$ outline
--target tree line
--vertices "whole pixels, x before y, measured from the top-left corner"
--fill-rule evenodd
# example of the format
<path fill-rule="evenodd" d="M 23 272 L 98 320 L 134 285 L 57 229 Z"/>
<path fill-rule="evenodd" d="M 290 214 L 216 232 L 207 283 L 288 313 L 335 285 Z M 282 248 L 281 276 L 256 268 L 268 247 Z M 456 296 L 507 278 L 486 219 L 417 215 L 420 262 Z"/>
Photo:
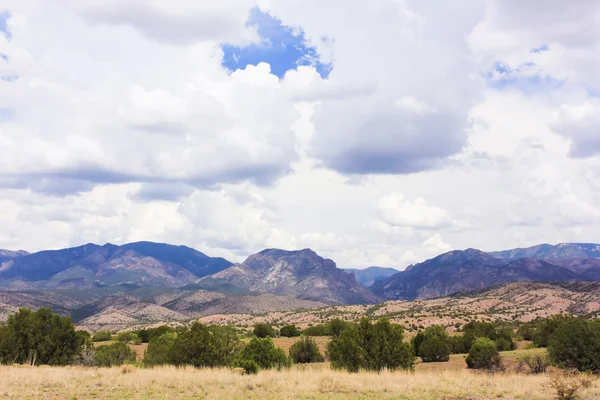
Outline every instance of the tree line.
<path fill-rule="evenodd" d="M 196 322 L 186 327 L 173 328 L 168 326 L 132 331 L 125 331 L 115 335 L 106 331 L 98 331 L 92 336 L 84 331 L 76 331 L 70 318 L 54 314 L 49 308 L 40 308 L 36 312 L 24 308 L 9 316 L 8 321 L 0 326 L 0 364 L 93 365 L 107 367 L 136 362 L 136 355 L 129 345 L 144 342 L 148 343 L 142 366 L 152 367 L 161 365 L 192 366 L 201 368 L 226 367 L 242 368 L 246 373 L 255 373 L 262 369 L 287 369 L 294 363 L 323 362 L 325 357 L 331 361 L 332 368 L 346 370 L 350 372 L 413 369 L 418 356 L 424 362 L 445 362 L 454 353 L 467 353 L 465 360 L 469 368 L 494 370 L 503 368 L 499 351 L 515 349 L 515 329 L 510 324 L 472 321 L 464 326 L 461 334 L 450 336 L 444 326 L 436 325 L 428 327 L 409 340 L 405 336 L 403 327 L 384 318 L 374 321 L 365 317 L 355 323 L 336 319 L 303 331 L 290 324 L 278 332 L 268 324 L 255 324 L 252 337 L 246 341 L 233 326 L 206 325 Z M 584 320 L 569 316 L 556 316 L 520 325 L 516 335 L 533 341 L 536 345 L 547 346 L 550 359 L 556 366 L 583 371 L 600 372 L 600 320 Z M 302 337 L 290 347 L 289 353 L 274 345 L 272 338 L 283 333 Z M 327 332 L 331 337 L 323 356 L 314 339 L 306 333 Z M 111 342 L 95 347 L 94 342 Z"/>

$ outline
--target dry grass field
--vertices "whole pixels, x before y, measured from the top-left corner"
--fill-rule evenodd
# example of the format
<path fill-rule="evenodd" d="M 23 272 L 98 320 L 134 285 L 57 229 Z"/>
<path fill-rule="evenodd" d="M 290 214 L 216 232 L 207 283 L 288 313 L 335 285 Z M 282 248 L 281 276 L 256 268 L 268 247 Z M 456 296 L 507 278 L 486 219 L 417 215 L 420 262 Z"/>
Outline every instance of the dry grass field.
<path fill-rule="evenodd" d="M 0 399 L 52 399 L 56 400 L 87 399 L 271 399 L 402 399 L 406 400 L 475 399 L 497 399 L 548 400 L 554 398 L 554 393 L 548 385 L 550 378 L 546 375 L 483 374 L 464 371 L 397 373 L 384 372 L 379 374 L 371 373 L 348 374 L 323 368 L 319 370 L 294 368 L 289 371 L 264 371 L 254 376 L 240 376 L 228 370 L 204 370 L 168 367 L 149 369 L 136 369 L 124 374 L 122 368 L 103 369 L 76 367 L 15 367 L 1 366 L 0 371 Z M 600 399 L 600 385 L 596 381 L 591 387 L 581 391 L 582 399 Z"/>

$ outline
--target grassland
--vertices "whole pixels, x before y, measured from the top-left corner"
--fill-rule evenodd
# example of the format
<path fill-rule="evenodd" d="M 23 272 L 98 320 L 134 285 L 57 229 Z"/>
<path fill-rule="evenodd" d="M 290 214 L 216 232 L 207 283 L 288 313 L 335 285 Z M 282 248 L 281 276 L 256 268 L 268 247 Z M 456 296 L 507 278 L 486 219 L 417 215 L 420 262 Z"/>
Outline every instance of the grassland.
<path fill-rule="evenodd" d="M 503 399 L 548 400 L 555 396 L 548 384 L 550 380 L 548 375 L 480 374 L 467 371 L 419 372 L 409 373 L 395 372 L 349 374 L 326 369 L 308 369 L 294 368 L 289 371 L 264 371 L 254 376 L 240 376 L 228 370 L 203 370 L 169 367 L 150 369 L 139 369 L 129 373 L 123 373 L 121 368 L 103 369 L 75 367 L 0 367 L 0 398 L 8 399 L 171 399 L 372 399 L 436 400 L 445 399 Z M 596 399 L 600 397 L 600 386 L 597 381 L 591 387 L 581 392 L 583 399 Z"/>

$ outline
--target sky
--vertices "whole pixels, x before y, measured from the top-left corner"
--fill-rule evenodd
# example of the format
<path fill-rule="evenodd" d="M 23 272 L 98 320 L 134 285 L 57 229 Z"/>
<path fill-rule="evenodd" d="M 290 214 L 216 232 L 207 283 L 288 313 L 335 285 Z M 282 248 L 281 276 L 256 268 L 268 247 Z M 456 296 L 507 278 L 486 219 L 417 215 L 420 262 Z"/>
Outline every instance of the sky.
<path fill-rule="evenodd" d="M 0 6 L 0 248 L 34 251 L 108 242 L 117 244 L 146 240 L 191 246 L 211 256 L 221 256 L 237 262 L 265 248 L 312 249 L 347 269 L 376 265 L 400 269 L 453 249 L 477 248 L 488 251 L 559 242 L 600 242 L 600 2 L 589 0 L 570 2 L 554 0 L 460 0 L 449 2 L 426 0 L 303 0 L 223 0 L 218 2 L 189 0 L 4 0 Z"/>

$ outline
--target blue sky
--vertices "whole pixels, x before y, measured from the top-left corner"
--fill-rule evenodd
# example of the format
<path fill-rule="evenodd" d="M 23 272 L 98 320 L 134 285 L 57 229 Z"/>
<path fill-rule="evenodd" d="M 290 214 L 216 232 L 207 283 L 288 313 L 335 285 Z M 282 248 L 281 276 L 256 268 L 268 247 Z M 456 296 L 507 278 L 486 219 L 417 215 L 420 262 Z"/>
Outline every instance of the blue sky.
<path fill-rule="evenodd" d="M 331 70 L 331 65 L 323 63 L 319 60 L 319 56 L 315 48 L 308 44 L 304 32 L 300 29 L 296 29 L 282 24 L 280 20 L 254 7 L 251 13 L 246 25 L 256 27 L 261 43 L 247 46 L 235 46 L 226 44 L 222 46 L 224 52 L 223 65 L 230 70 L 243 69 L 248 65 L 256 65 L 262 61 L 270 64 L 272 73 L 282 78 L 287 70 L 295 69 L 300 65 L 313 65 L 322 77 L 326 78 Z"/>
<path fill-rule="evenodd" d="M 11 35 L 10 31 L 8 29 L 7 21 L 10 17 L 10 12 L 6 11 L 0 11 L 0 32 L 2 32 L 6 37 L 10 39 Z"/>

